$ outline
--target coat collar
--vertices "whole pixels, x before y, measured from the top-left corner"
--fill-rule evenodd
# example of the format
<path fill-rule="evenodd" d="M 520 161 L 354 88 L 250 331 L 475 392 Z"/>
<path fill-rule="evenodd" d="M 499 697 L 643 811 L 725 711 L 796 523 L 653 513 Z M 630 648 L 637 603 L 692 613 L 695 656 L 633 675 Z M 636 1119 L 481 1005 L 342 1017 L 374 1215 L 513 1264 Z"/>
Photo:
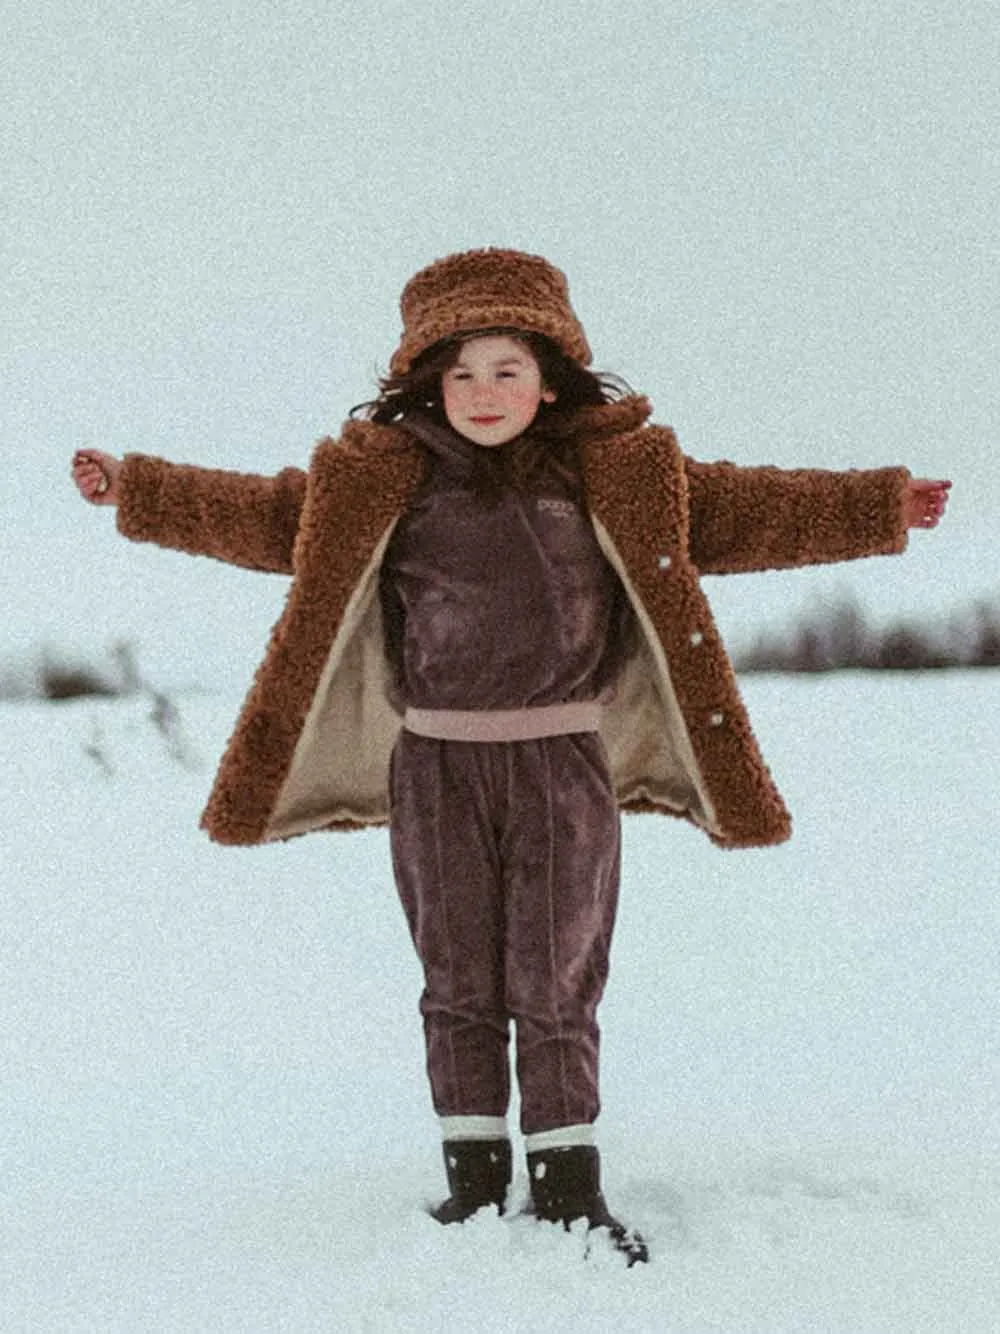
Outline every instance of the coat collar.
<path fill-rule="evenodd" d="M 630 395 L 617 401 L 584 407 L 565 417 L 556 414 L 547 422 L 546 429 L 556 436 L 581 435 L 586 444 L 633 432 L 644 425 L 652 412 L 651 400 L 641 395 Z M 318 443 L 323 456 L 343 449 L 388 455 L 411 453 L 416 435 L 401 424 L 383 425 L 360 419 L 349 419 L 344 425 L 339 439 L 327 438 Z"/>
<path fill-rule="evenodd" d="M 647 397 L 640 395 L 631 395 L 619 400 L 603 404 L 583 407 L 565 418 L 552 417 L 546 428 L 556 435 L 582 435 L 589 441 L 610 436 L 628 433 L 642 427 L 652 412 L 652 405 Z"/>

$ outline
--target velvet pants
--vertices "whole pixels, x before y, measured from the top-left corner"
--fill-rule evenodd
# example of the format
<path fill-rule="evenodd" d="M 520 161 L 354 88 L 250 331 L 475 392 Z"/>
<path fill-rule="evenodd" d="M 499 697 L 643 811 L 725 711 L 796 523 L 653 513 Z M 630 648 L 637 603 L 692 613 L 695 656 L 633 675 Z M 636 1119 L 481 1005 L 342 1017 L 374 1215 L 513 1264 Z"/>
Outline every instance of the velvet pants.
<path fill-rule="evenodd" d="M 595 1014 L 606 983 L 620 877 L 620 822 L 602 741 L 595 732 L 512 742 L 456 742 L 429 738 L 402 731 L 394 751 L 391 772 L 391 849 L 396 882 L 426 981 L 421 1000 L 432 1101 L 439 1116 L 505 1117 L 510 1096 L 509 1039 L 511 1022 L 515 1027 L 522 1130 L 526 1135 L 594 1122 L 599 1112 L 599 1031 Z"/>

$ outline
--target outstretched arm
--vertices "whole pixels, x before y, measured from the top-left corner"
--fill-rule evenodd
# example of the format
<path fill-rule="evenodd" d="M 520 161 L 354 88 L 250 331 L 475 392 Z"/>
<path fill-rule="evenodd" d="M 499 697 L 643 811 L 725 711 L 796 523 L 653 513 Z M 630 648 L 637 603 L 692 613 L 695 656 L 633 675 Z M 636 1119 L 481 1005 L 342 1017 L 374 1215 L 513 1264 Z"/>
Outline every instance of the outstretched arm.
<path fill-rule="evenodd" d="M 906 468 L 836 471 L 816 469 L 786 470 L 774 467 L 742 467 L 728 462 L 702 463 L 686 458 L 690 522 L 689 548 L 692 561 L 704 573 L 725 573 L 788 568 L 904 551 L 910 527 L 931 527 L 940 520 L 949 483 L 912 479 Z"/>
<path fill-rule="evenodd" d="M 83 497 L 95 505 L 117 505 L 117 526 L 125 536 L 198 555 L 205 555 L 253 570 L 292 573 L 292 553 L 306 490 L 306 472 L 290 467 L 271 477 L 176 464 L 149 455 L 129 454 L 121 461 L 97 451 L 79 451 L 73 461 L 73 476 Z"/>

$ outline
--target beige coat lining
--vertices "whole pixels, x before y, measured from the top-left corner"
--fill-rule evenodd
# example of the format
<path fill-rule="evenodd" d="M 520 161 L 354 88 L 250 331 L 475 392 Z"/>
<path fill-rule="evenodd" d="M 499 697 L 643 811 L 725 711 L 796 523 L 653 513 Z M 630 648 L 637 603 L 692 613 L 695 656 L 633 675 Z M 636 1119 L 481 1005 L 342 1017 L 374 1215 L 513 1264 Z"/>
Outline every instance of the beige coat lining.
<path fill-rule="evenodd" d="M 385 531 L 352 595 L 330 649 L 286 777 L 264 835 L 265 840 L 282 839 L 342 821 L 382 825 L 388 818 L 388 772 L 390 755 L 402 721 L 400 713 L 390 703 L 390 671 L 385 653 L 379 589 L 379 569 L 396 520 Z"/>
<path fill-rule="evenodd" d="M 606 709 L 602 730 L 619 801 L 623 804 L 644 799 L 679 812 L 689 812 L 695 823 L 713 834 L 721 834 L 721 828 L 699 768 L 673 685 L 664 649 L 607 530 L 592 516 L 596 537 L 606 557 L 622 581 L 638 621 L 641 635 L 639 648 L 626 665 Z M 636 778 L 636 774 L 648 776 L 643 782 Z"/>

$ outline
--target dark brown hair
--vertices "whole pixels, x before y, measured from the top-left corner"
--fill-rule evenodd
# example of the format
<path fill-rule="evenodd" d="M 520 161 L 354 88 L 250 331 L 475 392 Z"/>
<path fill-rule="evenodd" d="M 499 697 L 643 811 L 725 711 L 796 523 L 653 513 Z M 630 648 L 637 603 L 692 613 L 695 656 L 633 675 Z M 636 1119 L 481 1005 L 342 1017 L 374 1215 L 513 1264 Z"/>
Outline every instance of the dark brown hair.
<path fill-rule="evenodd" d="M 463 343 L 474 337 L 501 335 L 516 339 L 528 349 L 537 361 L 544 387 L 555 392 L 554 403 L 541 402 L 535 420 L 523 436 L 500 448 L 477 451 L 477 466 L 473 484 L 484 503 L 493 505 L 508 486 L 524 488 L 549 481 L 561 483 L 580 504 L 586 501 L 577 439 L 566 427 L 573 414 L 582 408 L 613 402 L 633 392 L 618 376 L 593 372 L 565 354 L 554 341 L 538 333 L 506 327 L 491 327 L 457 334 L 436 343 L 421 354 L 406 374 L 380 378 L 378 399 L 356 405 L 350 413 L 380 424 L 404 424 L 408 413 L 417 412 L 440 425 L 448 426 L 442 398 L 442 375 L 458 361 Z"/>

